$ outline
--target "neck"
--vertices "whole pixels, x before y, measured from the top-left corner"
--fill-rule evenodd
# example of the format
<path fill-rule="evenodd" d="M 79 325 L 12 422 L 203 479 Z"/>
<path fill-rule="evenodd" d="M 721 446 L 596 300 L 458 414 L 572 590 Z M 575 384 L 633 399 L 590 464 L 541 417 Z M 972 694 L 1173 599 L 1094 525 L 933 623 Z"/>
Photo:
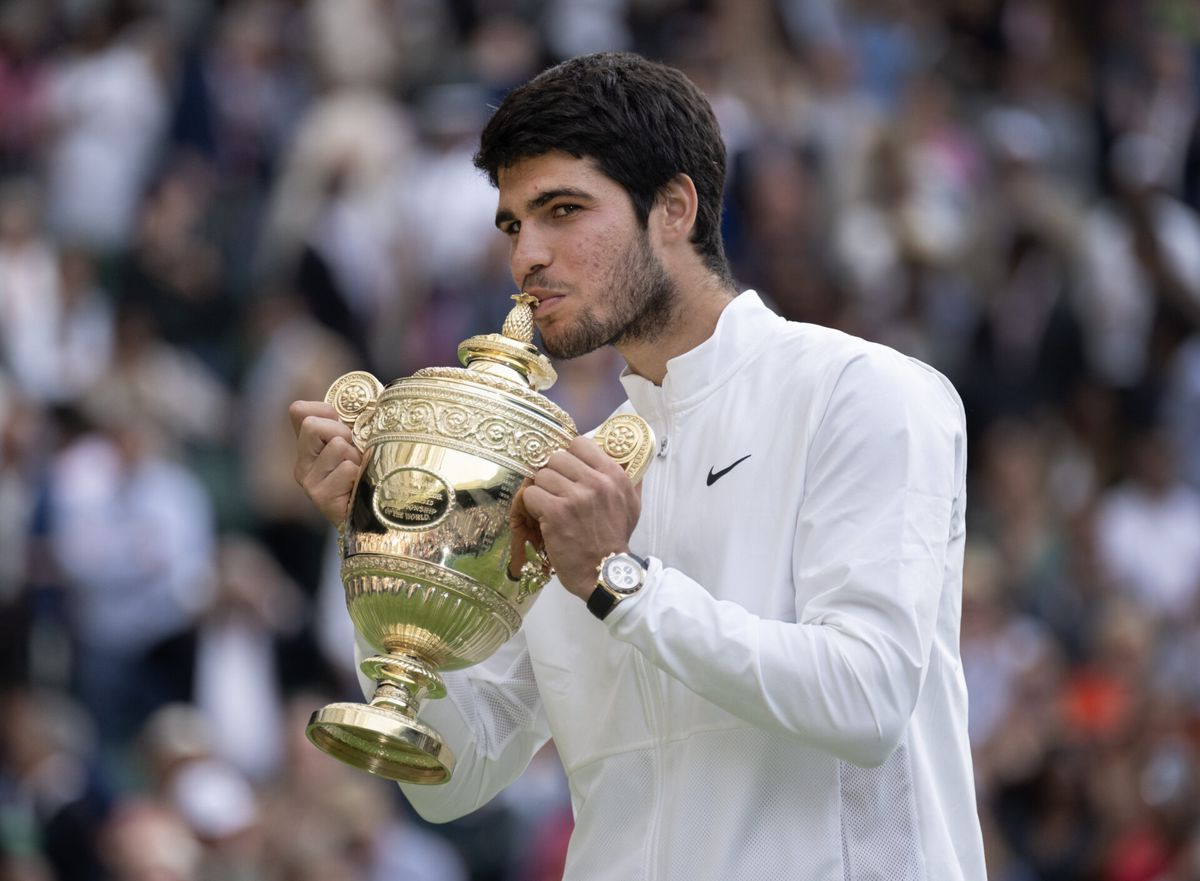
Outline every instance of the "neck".
<path fill-rule="evenodd" d="M 651 381 L 656 385 L 661 385 L 667 371 L 667 363 L 670 359 L 689 351 L 705 341 L 713 334 L 721 313 L 738 292 L 708 272 L 698 272 L 691 278 L 676 278 L 676 299 L 668 327 L 660 334 L 651 339 L 615 343 L 615 347 L 626 362 L 630 371 Z"/>

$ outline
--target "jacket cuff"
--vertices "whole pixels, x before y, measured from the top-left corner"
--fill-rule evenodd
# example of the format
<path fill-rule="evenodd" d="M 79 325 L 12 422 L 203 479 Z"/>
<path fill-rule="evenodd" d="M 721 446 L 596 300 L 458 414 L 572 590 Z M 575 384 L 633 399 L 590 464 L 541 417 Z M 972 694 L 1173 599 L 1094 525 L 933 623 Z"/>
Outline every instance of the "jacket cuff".
<path fill-rule="evenodd" d="M 664 568 L 662 562 L 654 557 L 647 556 L 646 580 L 642 588 L 634 595 L 619 602 L 605 618 L 602 623 L 612 631 L 619 622 L 633 613 L 635 608 L 644 603 L 646 597 L 654 588 L 661 576 Z"/>

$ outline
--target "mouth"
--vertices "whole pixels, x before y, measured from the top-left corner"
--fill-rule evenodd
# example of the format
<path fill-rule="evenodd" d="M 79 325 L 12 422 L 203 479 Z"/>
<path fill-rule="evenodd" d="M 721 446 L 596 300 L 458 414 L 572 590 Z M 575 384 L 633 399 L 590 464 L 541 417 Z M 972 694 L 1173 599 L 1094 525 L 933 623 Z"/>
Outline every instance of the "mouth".
<path fill-rule="evenodd" d="M 537 302 L 533 307 L 535 320 L 544 316 L 556 307 L 562 301 L 566 296 L 552 291 L 534 289 L 534 290 L 525 289 L 525 292 L 536 298 Z"/>

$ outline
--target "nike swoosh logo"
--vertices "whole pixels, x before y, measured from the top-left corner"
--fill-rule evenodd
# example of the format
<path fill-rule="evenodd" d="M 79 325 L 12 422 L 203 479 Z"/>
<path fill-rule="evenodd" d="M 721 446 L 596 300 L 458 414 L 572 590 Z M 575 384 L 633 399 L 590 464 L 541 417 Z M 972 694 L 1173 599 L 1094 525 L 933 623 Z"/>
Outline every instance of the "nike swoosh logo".
<path fill-rule="evenodd" d="M 750 453 L 721 470 L 714 472 L 711 468 L 706 480 L 706 485 L 711 486 L 719 479 L 728 473 L 734 468 L 750 457 Z"/>

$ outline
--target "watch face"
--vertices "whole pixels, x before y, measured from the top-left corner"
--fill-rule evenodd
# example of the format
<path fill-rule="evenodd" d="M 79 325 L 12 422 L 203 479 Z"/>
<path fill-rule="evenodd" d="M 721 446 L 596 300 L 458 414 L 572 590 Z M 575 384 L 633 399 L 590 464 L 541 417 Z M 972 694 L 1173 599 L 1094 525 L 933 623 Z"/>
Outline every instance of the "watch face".
<path fill-rule="evenodd" d="M 642 567 L 628 556 L 623 554 L 612 557 L 605 563 L 602 574 L 607 585 L 615 591 L 622 593 L 633 593 L 641 587 L 644 573 Z"/>

